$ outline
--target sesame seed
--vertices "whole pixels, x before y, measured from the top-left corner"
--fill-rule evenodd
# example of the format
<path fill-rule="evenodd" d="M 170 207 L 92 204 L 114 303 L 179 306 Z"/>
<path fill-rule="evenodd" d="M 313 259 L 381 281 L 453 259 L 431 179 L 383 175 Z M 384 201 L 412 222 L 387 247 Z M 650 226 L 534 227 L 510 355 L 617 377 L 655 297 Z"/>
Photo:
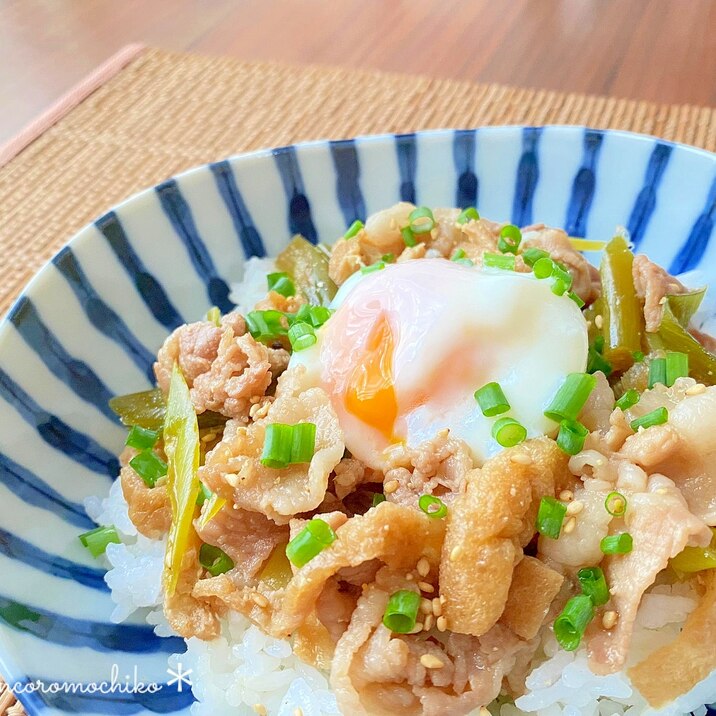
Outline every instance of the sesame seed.
<path fill-rule="evenodd" d="M 701 383 L 697 383 L 686 390 L 685 393 L 687 396 L 691 396 L 698 395 L 704 393 L 706 389 L 705 385 Z"/>
<path fill-rule="evenodd" d="M 440 430 L 439 430 L 437 434 L 437 437 L 442 438 L 446 438 L 449 436 L 449 432 L 450 432 L 448 428 L 444 428 Z"/>
<path fill-rule="evenodd" d="M 438 669 L 443 667 L 444 663 L 437 657 L 431 654 L 423 654 L 420 659 L 421 664 L 427 669 Z"/>
<path fill-rule="evenodd" d="M 201 442 L 207 443 L 217 438 L 217 434 L 213 432 L 210 433 L 208 433 L 201 438 Z"/>
<path fill-rule="evenodd" d="M 293 716 L 303 716 L 303 712 L 304 713 L 301 707 L 296 707 L 293 712 Z"/>
<path fill-rule="evenodd" d="M 266 707 L 262 704 L 258 703 L 253 705 L 253 709 L 256 713 L 259 716 L 267 716 L 267 711 Z"/>
<path fill-rule="evenodd" d="M 559 495 L 559 499 L 562 501 L 567 501 L 565 502 L 571 501 L 574 497 L 573 492 L 569 490 L 563 490 Z"/>
<path fill-rule="evenodd" d="M 531 457 L 527 453 L 518 452 L 510 455 L 510 461 L 516 464 L 527 465 L 531 465 L 533 461 Z"/>
<path fill-rule="evenodd" d="M 596 328 L 601 329 L 602 329 L 603 325 L 603 316 L 601 315 L 597 315 L 594 320 L 594 324 Z"/>
<path fill-rule="evenodd" d="M 449 557 L 450 561 L 456 561 L 460 556 L 462 552 L 462 546 L 460 545 L 456 545 L 451 551 Z"/>
<path fill-rule="evenodd" d="M 431 593 L 434 592 L 434 586 L 429 583 L 423 581 L 419 581 L 421 582 L 418 582 L 418 588 L 422 591 L 427 593 Z"/>
<path fill-rule="evenodd" d="M 440 603 L 443 605 L 445 605 L 447 600 L 446 599 L 444 596 L 445 595 L 440 595 L 439 598 Z"/>
<path fill-rule="evenodd" d="M 606 611 L 602 618 L 602 624 L 604 628 L 608 630 L 613 628 L 616 624 L 618 620 L 618 613 L 615 611 Z"/>
<path fill-rule="evenodd" d="M 408 573 L 405 575 L 405 579 L 408 581 L 413 581 L 415 578 L 413 574 L 412 573 Z"/>
<path fill-rule="evenodd" d="M 420 612 L 427 615 L 433 613 L 433 608 L 431 600 L 423 597 L 420 604 Z"/>
<path fill-rule="evenodd" d="M 420 633 L 423 629 L 423 623 L 417 621 L 413 629 L 409 632 L 406 633 L 410 634 L 415 634 Z"/>
<path fill-rule="evenodd" d="M 447 629 L 447 620 L 445 616 L 442 615 L 437 618 L 436 625 L 439 632 L 445 632 Z"/>
<path fill-rule="evenodd" d="M 439 598 L 435 597 L 432 601 L 431 605 L 432 609 L 432 613 L 437 617 L 441 616 L 442 612 L 442 604 Z"/>
<path fill-rule="evenodd" d="M 431 614 L 427 614 L 425 618 L 423 628 L 424 631 L 430 631 L 433 625 L 435 617 Z"/>
<path fill-rule="evenodd" d="M 576 526 L 576 519 L 572 516 L 565 524 L 562 531 L 566 534 L 569 534 L 573 532 Z"/>
<path fill-rule="evenodd" d="M 659 300 L 659 304 L 661 305 L 665 305 L 667 301 L 667 298 L 668 297 L 664 296 Z"/>
<path fill-rule="evenodd" d="M 266 608 L 269 604 L 269 600 L 262 594 L 258 592 L 253 592 L 251 596 L 252 601 L 260 608 Z"/>
<path fill-rule="evenodd" d="M 577 500 L 569 503 L 567 507 L 566 514 L 573 516 L 578 514 L 582 512 L 584 508 L 584 502 Z"/>
<path fill-rule="evenodd" d="M 417 564 L 417 572 L 421 577 L 425 577 L 429 574 L 430 570 L 430 563 L 426 558 L 422 557 Z"/>
<path fill-rule="evenodd" d="M 391 494 L 395 492 L 398 488 L 399 484 L 397 480 L 393 479 L 388 481 L 384 486 L 384 494 Z"/>

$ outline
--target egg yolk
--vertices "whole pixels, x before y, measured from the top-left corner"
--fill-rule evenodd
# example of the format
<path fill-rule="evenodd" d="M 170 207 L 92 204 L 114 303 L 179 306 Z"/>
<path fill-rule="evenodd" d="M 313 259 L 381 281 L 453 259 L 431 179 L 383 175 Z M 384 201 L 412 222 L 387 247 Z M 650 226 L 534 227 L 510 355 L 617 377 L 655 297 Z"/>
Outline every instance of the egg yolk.
<path fill-rule="evenodd" d="M 394 438 L 394 426 L 398 411 L 392 371 L 394 340 L 392 331 L 387 318 L 383 315 L 376 323 L 369 337 L 364 350 L 349 379 L 349 385 L 345 399 L 346 410 L 365 423 L 375 428 L 391 442 Z"/>

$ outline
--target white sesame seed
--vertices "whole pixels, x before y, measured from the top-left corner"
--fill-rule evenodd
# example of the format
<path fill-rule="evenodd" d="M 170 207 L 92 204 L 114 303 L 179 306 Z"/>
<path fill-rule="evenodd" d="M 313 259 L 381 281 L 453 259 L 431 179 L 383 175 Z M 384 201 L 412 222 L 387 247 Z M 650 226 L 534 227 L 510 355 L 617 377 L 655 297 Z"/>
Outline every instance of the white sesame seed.
<path fill-rule="evenodd" d="M 602 618 L 602 624 L 604 628 L 608 630 L 613 628 L 616 624 L 618 620 L 618 613 L 615 611 L 606 611 Z"/>
<path fill-rule="evenodd" d="M 423 654 L 420 659 L 421 664 L 427 669 L 438 669 L 443 667 L 444 663 L 437 657 L 431 654 Z"/>
<path fill-rule="evenodd" d="M 398 481 L 393 479 L 388 481 L 384 486 L 384 494 L 392 494 L 398 489 L 399 485 Z"/>
<path fill-rule="evenodd" d="M 433 625 L 435 617 L 431 614 L 427 614 L 425 618 L 423 627 L 423 631 L 430 631 Z"/>
<path fill-rule="evenodd" d="M 572 516 L 565 524 L 562 531 L 566 534 L 569 534 L 573 532 L 576 526 L 576 519 Z"/>
<path fill-rule="evenodd" d="M 417 564 L 417 572 L 421 577 L 425 577 L 429 574 L 430 570 L 430 563 L 426 558 L 422 557 Z"/>
<path fill-rule="evenodd" d="M 445 616 L 442 615 L 437 618 L 436 625 L 439 632 L 445 632 L 447 629 L 447 620 Z"/>
<path fill-rule="evenodd" d="M 408 573 L 405 575 L 405 579 L 408 581 L 413 581 L 415 578 L 413 574 L 412 573 Z"/>
<path fill-rule="evenodd" d="M 416 622 L 414 628 L 410 631 L 406 633 L 410 634 L 415 634 L 420 633 L 423 629 L 423 623 L 421 622 Z"/>
<path fill-rule="evenodd" d="M 576 500 L 569 503 L 567 507 L 566 514 L 573 516 L 578 514 L 582 512 L 584 508 L 584 504 L 581 500 Z"/>
<path fill-rule="evenodd" d="M 516 464 L 527 465 L 531 465 L 533 461 L 530 455 L 522 452 L 518 452 L 510 455 L 510 461 Z"/>
<path fill-rule="evenodd" d="M 569 490 L 563 490 L 559 495 L 559 499 L 562 501 L 567 501 L 565 502 L 571 501 L 574 497 L 573 492 Z"/>
<path fill-rule="evenodd" d="M 435 597 L 432 601 L 431 605 L 432 609 L 432 613 L 437 617 L 442 616 L 442 604 L 439 598 Z"/>
<path fill-rule="evenodd" d="M 596 315 L 594 321 L 595 328 L 602 329 L 603 325 L 603 316 L 601 315 Z"/>
<path fill-rule="evenodd" d="M 705 385 L 701 383 L 698 383 L 690 387 L 684 392 L 688 396 L 693 396 L 698 395 L 704 393 L 706 389 Z"/>
<path fill-rule="evenodd" d="M 449 557 L 450 561 L 456 561 L 460 556 L 462 552 L 462 546 L 460 545 L 455 545 L 457 546 L 453 547 L 450 553 Z"/>
<path fill-rule="evenodd" d="M 418 588 L 422 591 L 427 593 L 431 593 L 434 592 L 434 586 L 429 583 L 423 581 L 419 581 L 421 582 L 418 582 Z"/>
<path fill-rule="evenodd" d="M 433 613 L 433 608 L 431 600 L 423 597 L 420 604 L 420 612 L 427 615 Z"/>
<path fill-rule="evenodd" d="M 447 600 L 446 599 L 444 596 L 445 595 L 440 595 L 439 598 L 440 603 L 444 606 L 445 605 Z"/>
<path fill-rule="evenodd" d="M 253 592 L 251 596 L 252 601 L 260 608 L 266 608 L 269 604 L 269 600 L 262 594 L 258 592 Z"/>

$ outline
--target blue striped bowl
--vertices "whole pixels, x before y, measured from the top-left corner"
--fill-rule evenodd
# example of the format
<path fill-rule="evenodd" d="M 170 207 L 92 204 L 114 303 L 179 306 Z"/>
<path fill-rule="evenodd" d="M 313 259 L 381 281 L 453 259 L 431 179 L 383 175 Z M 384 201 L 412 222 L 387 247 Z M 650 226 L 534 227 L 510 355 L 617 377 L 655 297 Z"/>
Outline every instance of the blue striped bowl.
<path fill-rule="evenodd" d="M 276 254 L 297 231 L 313 241 L 332 242 L 351 222 L 401 199 L 436 206 L 477 206 L 483 215 L 521 225 L 537 221 L 565 227 L 570 234 L 597 239 L 609 238 L 616 224 L 628 227 L 635 245 L 675 273 L 699 267 L 713 278 L 716 243 L 711 241 L 716 215 L 716 157 L 712 154 L 642 136 L 569 127 L 522 128 L 512 127 L 382 136 L 293 146 L 243 156 L 197 168 L 131 198 L 81 231 L 33 280 L 0 327 L 0 669 L 11 682 L 103 682 L 116 664 L 120 675 L 138 673 L 140 680 L 167 683 L 166 655 L 183 647 L 177 639 L 159 639 L 139 620 L 118 626 L 109 622 L 112 605 L 101 571 L 77 541 L 77 533 L 93 527 L 82 506 L 83 497 L 105 492 L 118 473 L 117 455 L 125 434 L 106 405 L 109 397 L 149 387 L 153 355 L 166 335 L 179 324 L 199 318 L 212 304 L 229 311 L 228 285 L 240 277 L 246 256 Z M 191 696 L 167 685 L 155 694 L 33 693 L 20 697 L 30 713 L 125 713 L 182 711 L 190 705 Z"/>

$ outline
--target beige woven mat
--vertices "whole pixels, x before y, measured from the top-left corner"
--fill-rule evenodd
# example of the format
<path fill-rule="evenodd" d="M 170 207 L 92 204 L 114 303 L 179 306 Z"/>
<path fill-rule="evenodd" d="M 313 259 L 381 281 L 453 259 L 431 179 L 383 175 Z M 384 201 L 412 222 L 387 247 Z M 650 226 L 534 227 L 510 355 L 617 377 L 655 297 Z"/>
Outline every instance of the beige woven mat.
<path fill-rule="evenodd" d="M 444 127 L 472 127 L 488 124 L 577 124 L 633 130 L 716 150 L 716 110 L 683 106 L 661 106 L 648 103 L 470 83 L 335 69 L 291 67 L 176 54 L 148 49 L 71 111 L 0 170 L 0 314 L 5 311 L 26 282 L 49 257 L 83 225 L 126 196 L 193 165 L 219 159 L 241 151 L 311 139 L 351 137 L 360 134 Z M 0 690 L 0 714 L 7 707 Z"/>

